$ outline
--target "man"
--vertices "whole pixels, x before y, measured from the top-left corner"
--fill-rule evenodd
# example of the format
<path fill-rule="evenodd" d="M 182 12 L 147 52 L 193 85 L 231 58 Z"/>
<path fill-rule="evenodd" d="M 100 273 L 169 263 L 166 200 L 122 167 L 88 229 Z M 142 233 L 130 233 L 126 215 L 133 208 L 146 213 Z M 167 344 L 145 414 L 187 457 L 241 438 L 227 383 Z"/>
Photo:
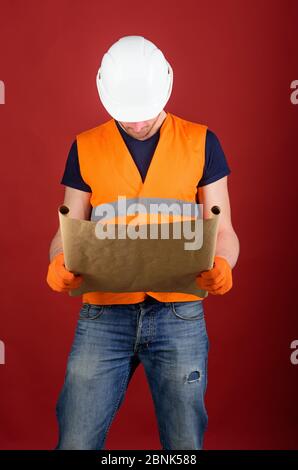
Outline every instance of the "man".
<path fill-rule="evenodd" d="M 239 254 L 239 242 L 232 225 L 227 183 L 227 176 L 230 171 L 216 135 L 204 125 L 187 121 L 163 110 L 172 91 L 173 71 L 161 51 L 151 42 L 140 36 L 126 36 L 117 41 L 104 56 L 97 77 L 99 97 L 112 119 L 94 128 L 78 134 L 71 147 L 61 183 L 66 185 L 64 203 L 70 208 L 69 217 L 93 220 L 96 207 L 106 203 L 114 204 L 119 195 L 142 202 L 155 201 L 203 204 L 203 218 L 211 217 L 210 207 L 218 205 L 221 210 L 214 265 L 212 269 L 198 274 L 197 285 L 215 295 L 222 295 L 232 288 L 232 269 L 235 265 Z M 208 418 L 204 402 L 207 380 L 207 364 L 209 344 L 204 317 L 203 298 L 189 294 L 170 292 L 92 292 L 84 294 L 74 339 L 67 365 L 65 381 L 57 403 L 57 415 L 59 426 L 59 440 L 56 449 L 102 449 L 110 427 L 123 399 L 130 380 L 137 366 L 143 364 L 153 398 L 159 429 L 160 440 L 163 449 L 201 449 Z M 50 246 L 50 263 L 46 282 L 57 292 L 67 292 L 78 287 L 83 278 L 66 270 L 59 229 Z"/>

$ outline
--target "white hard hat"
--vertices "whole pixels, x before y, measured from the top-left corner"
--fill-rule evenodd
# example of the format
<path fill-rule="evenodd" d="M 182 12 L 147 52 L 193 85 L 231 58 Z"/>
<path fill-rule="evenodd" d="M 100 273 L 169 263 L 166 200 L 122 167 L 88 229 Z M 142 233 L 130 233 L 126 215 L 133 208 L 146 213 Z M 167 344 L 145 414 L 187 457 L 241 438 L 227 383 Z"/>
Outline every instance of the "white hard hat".
<path fill-rule="evenodd" d="M 171 94 L 173 82 L 173 70 L 161 51 L 150 41 L 141 36 L 126 36 L 121 38 L 115 43 L 110 48 L 104 55 L 96 77 L 96 83 L 100 99 L 107 112 L 116 120 L 127 122 L 135 122 L 153 119 L 162 111 Z"/>

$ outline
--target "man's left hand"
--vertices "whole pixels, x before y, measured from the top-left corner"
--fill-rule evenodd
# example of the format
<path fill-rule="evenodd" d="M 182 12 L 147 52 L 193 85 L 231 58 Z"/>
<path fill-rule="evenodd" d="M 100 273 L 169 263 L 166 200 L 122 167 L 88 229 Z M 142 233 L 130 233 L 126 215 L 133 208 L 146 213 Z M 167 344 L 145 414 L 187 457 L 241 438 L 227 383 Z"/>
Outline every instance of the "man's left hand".
<path fill-rule="evenodd" d="M 230 265 L 226 259 L 219 256 L 215 256 L 214 260 L 214 264 L 213 268 L 207 271 L 202 271 L 198 277 L 197 275 L 196 282 L 199 288 L 205 290 L 214 295 L 221 295 L 225 293 L 231 289 L 233 284 L 232 279 L 232 269 Z"/>

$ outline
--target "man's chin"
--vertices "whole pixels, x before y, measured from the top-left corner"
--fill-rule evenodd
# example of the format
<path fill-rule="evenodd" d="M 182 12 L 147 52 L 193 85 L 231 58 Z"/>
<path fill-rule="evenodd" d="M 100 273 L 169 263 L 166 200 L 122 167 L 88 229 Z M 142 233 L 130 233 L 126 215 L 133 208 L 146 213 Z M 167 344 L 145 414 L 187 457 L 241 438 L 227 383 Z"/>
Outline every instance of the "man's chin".
<path fill-rule="evenodd" d="M 133 136 L 137 138 L 145 138 L 149 133 L 150 132 L 145 132 L 143 133 L 133 133 Z"/>

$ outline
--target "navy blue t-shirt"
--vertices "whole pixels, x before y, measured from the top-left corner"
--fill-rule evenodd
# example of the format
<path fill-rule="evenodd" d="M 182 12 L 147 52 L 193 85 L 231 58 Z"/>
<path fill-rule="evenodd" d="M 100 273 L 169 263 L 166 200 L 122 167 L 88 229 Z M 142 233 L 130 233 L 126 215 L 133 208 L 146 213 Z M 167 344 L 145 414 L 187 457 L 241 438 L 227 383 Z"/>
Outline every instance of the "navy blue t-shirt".
<path fill-rule="evenodd" d="M 211 183 L 231 173 L 230 169 L 220 143 L 216 135 L 211 130 L 207 129 L 205 151 L 205 163 L 202 177 L 198 183 L 200 187 Z M 151 137 L 143 141 L 136 139 L 125 132 L 116 120 L 115 121 L 129 151 L 133 158 L 142 178 L 143 183 L 148 169 L 160 136 L 160 129 Z M 67 159 L 63 176 L 61 180 L 61 184 L 77 189 L 88 192 L 92 192 L 90 187 L 83 179 L 81 175 L 78 156 L 77 141 L 75 140 L 72 144 Z"/>

